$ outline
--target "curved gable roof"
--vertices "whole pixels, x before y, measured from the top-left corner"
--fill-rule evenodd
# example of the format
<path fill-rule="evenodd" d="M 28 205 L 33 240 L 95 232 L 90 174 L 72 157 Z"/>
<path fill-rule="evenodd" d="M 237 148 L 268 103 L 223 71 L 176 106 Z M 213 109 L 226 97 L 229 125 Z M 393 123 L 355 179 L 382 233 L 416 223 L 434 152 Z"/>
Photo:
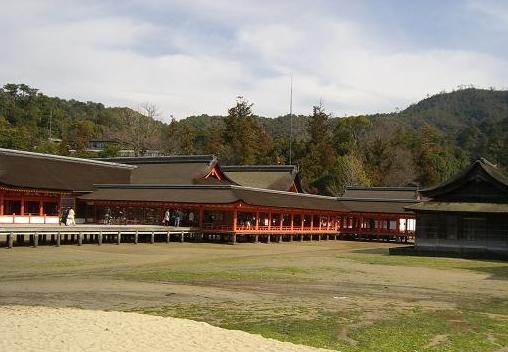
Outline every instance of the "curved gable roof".
<path fill-rule="evenodd" d="M 207 184 L 222 183 L 233 183 L 222 171 L 218 164 L 217 159 L 214 155 L 195 155 L 191 156 L 180 155 L 176 156 L 152 157 L 128 157 L 101 159 L 127 164 L 136 165 L 136 169 L 132 171 L 131 180 L 131 184 L 164 184 L 187 185 L 207 183 Z"/>
<path fill-rule="evenodd" d="M 496 166 L 485 159 L 481 158 L 473 163 L 467 168 L 457 174 L 447 181 L 436 186 L 420 190 L 421 194 L 427 197 L 434 198 L 446 197 L 455 194 L 462 193 L 461 197 L 465 197 L 469 196 L 473 198 L 495 198 L 508 197 L 508 179 Z"/>

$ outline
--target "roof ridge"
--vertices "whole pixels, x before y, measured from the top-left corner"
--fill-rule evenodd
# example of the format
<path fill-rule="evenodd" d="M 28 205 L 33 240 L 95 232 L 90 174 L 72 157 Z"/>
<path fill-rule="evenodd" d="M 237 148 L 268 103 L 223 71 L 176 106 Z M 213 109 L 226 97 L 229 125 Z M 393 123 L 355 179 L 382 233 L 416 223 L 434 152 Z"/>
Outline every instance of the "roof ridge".
<path fill-rule="evenodd" d="M 363 202 L 361 201 L 370 202 L 422 202 L 422 200 L 415 199 L 399 198 L 401 199 L 381 198 L 363 198 L 343 197 L 337 197 L 336 199 L 339 201 L 354 201 Z"/>
<path fill-rule="evenodd" d="M 273 170 L 286 171 L 284 170 L 291 171 L 297 171 L 298 167 L 295 165 L 221 165 L 221 168 L 225 171 L 250 171 L 254 170 L 259 171 L 268 171 Z"/>
<path fill-rule="evenodd" d="M 394 186 L 376 186 L 372 187 L 356 186 L 346 186 L 346 190 L 377 190 L 398 191 L 417 191 L 419 187 L 415 186 L 404 186 L 400 187 Z"/>
<path fill-rule="evenodd" d="M 102 158 L 98 158 L 95 160 L 109 161 L 113 160 L 121 163 L 134 164 L 164 163 L 170 163 L 193 162 L 207 162 L 211 164 L 216 161 L 217 161 L 217 157 L 213 154 L 204 154 L 202 155 L 182 155 L 160 156 L 152 157 L 154 156 L 140 157 L 124 157 Z"/>

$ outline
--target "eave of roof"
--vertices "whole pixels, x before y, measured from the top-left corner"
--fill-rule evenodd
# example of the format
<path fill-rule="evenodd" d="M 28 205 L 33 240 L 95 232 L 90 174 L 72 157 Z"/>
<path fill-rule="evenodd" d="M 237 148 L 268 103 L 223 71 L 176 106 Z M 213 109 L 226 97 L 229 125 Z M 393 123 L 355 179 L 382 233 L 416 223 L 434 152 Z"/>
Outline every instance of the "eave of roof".
<path fill-rule="evenodd" d="M 410 211 L 423 211 L 444 212 L 467 213 L 497 213 L 508 214 L 508 204 L 504 203 L 479 203 L 457 202 L 424 202 L 416 204 L 404 208 Z"/>
<path fill-rule="evenodd" d="M 413 199 L 397 199 L 375 198 L 350 198 L 340 197 L 336 199 L 342 203 L 353 212 L 362 213 L 369 213 L 398 214 L 402 214 L 406 213 L 405 207 L 420 202 L 419 200 Z"/>
<path fill-rule="evenodd" d="M 281 208 L 310 209 L 314 209 L 326 211 L 336 211 L 349 212 L 349 209 L 332 197 L 271 190 L 233 185 L 170 185 L 130 184 L 126 185 L 122 184 L 116 185 L 114 184 L 104 185 L 97 185 L 97 191 L 79 198 L 86 200 L 95 200 L 128 201 L 130 191 L 135 193 L 136 197 L 135 201 L 169 201 L 171 192 L 167 194 L 162 191 L 167 190 L 174 190 L 175 197 L 179 197 L 177 202 L 194 203 L 205 202 L 204 199 L 213 204 L 230 204 L 236 201 L 241 201 L 254 206 L 263 206 Z M 182 197 L 182 191 L 190 191 L 187 198 Z M 216 193 L 223 196 L 225 200 L 223 203 L 219 197 L 212 196 Z M 119 197 L 122 199 L 106 199 L 107 196 Z M 146 190 L 147 196 L 135 190 Z M 158 200 L 153 196 L 162 198 L 162 200 Z M 208 196 L 204 195 L 204 192 L 208 192 Z M 106 192 L 113 189 L 113 192 Z M 230 191 L 227 194 L 223 191 Z"/>
<path fill-rule="evenodd" d="M 110 167 L 125 169 L 135 169 L 137 166 L 123 164 L 115 162 L 109 162 L 96 159 L 88 159 L 73 157 L 41 153 L 32 152 L 16 150 L 0 148 L 0 154 L 12 156 L 16 156 L 41 159 L 61 161 L 76 163 L 85 164 L 96 165 Z"/>

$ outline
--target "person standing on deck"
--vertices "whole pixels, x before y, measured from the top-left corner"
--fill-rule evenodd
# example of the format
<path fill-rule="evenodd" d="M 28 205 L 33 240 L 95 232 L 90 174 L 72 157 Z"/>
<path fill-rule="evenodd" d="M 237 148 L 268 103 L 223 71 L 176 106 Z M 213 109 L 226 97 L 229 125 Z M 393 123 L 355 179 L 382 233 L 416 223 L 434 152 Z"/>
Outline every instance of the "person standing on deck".
<path fill-rule="evenodd" d="M 163 223 L 165 226 L 169 226 L 170 224 L 170 212 L 168 208 L 165 212 L 164 216 Z"/>
<path fill-rule="evenodd" d="M 64 224 L 66 227 L 67 225 L 68 210 L 67 208 L 63 208 L 61 212 L 61 216 L 60 220 L 59 225 Z"/>
<path fill-rule="evenodd" d="M 66 226 L 75 225 L 76 225 L 75 220 L 75 212 L 72 207 L 68 211 L 66 224 L 68 225 Z"/>
<path fill-rule="evenodd" d="M 177 210 L 175 216 L 175 227 L 179 227 L 180 226 L 181 214 L 179 210 Z"/>

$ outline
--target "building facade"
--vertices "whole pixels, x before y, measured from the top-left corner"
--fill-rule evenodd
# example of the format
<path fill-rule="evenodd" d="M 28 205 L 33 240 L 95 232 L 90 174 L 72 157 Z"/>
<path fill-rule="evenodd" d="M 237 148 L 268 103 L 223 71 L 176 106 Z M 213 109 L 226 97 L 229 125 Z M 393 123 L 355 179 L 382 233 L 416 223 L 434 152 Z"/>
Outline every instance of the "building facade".
<path fill-rule="evenodd" d="M 427 201 L 405 208 L 416 213 L 416 234 L 415 251 L 425 254 L 445 254 L 463 256 L 508 257 L 508 178 L 495 166 L 483 158 L 475 162 L 468 168 L 446 182 L 438 186 L 421 190 L 421 195 L 428 198 Z"/>

